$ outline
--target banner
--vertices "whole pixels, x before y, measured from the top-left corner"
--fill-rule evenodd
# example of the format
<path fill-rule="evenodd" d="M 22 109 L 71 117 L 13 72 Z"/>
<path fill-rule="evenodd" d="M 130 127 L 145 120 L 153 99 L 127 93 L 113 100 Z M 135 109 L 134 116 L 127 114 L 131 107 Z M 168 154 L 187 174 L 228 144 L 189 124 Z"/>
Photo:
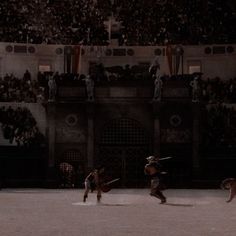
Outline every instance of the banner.
<path fill-rule="evenodd" d="M 67 73 L 71 73 L 72 61 L 72 52 L 73 50 L 71 46 L 65 46 L 64 49 L 64 72 Z"/>
<path fill-rule="evenodd" d="M 171 45 L 168 45 L 166 49 L 166 54 L 168 62 L 168 63 L 170 74 L 171 76 L 173 74 L 172 61 L 172 49 Z"/>
<path fill-rule="evenodd" d="M 80 73 L 81 59 L 81 47 L 80 45 L 76 45 L 75 47 L 74 45 L 74 53 L 73 58 L 74 56 L 73 61 L 73 67 L 72 72 L 76 74 L 79 73 Z"/>

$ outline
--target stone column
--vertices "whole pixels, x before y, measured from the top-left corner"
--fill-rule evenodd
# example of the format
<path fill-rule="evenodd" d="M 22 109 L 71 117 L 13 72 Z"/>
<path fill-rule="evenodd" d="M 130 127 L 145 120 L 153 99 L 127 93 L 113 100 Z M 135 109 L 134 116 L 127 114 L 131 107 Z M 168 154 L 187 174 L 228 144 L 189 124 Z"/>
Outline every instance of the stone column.
<path fill-rule="evenodd" d="M 56 178 L 55 159 L 55 137 L 56 133 L 55 128 L 55 118 L 56 108 L 55 103 L 48 103 L 47 106 L 47 127 L 48 147 L 48 167 L 47 174 L 46 187 L 57 187 Z"/>
<path fill-rule="evenodd" d="M 193 103 L 193 138 L 192 155 L 192 161 L 193 173 L 194 175 L 198 175 L 200 168 L 200 158 L 199 154 L 200 142 L 200 104 L 198 103 Z"/>
<path fill-rule="evenodd" d="M 94 166 L 94 104 L 90 102 L 88 102 L 87 105 L 87 126 L 88 124 L 87 129 L 87 167 L 89 168 L 93 168 Z"/>
<path fill-rule="evenodd" d="M 48 103 L 48 138 L 49 152 L 48 167 L 54 167 L 55 163 L 55 133 L 55 103 Z"/>
<path fill-rule="evenodd" d="M 161 103 L 157 101 L 154 101 L 153 104 L 153 114 L 154 118 L 153 123 L 153 141 L 153 154 L 159 156 L 160 156 L 160 142 L 161 144 L 160 140 L 161 136 L 160 121 L 160 113 Z"/>

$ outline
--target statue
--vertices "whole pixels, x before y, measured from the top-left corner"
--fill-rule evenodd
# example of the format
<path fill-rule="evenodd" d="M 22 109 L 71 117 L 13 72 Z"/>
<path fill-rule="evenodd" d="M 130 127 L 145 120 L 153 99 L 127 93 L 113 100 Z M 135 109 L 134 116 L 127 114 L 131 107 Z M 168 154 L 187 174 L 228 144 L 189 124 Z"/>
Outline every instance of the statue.
<path fill-rule="evenodd" d="M 94 81 L 91 77 L 90 75 L 87 75 L 85 79 L 83 80 L 85 80 L 87 95 L 87 97 L 89 101 L 93 101 L 94 99 Z"/>
<path fill-rule="evenodd" d="M 153 76 L 160 77 L 161 77 L 160 68 L 159 60 L 157 56 L 156 56 L 153 61 L 149 68 L 149 72 L 153 78 Z"/>
<path fill-rule="evenodd" d="M 162 81 L 160 77 L 159 76 L 155 78 L 154 83 L 154 95 L 153 100 L 160 101 L 161 101 L 162 93 L 163 82 Z"/>
<path fill-rule="evenodd" d="M 199 77 L 197 76 L 195 76 L 193 80 L 190 82 L 190 86 L 192 87 L 192 102 L 199 102 L 200 87 L 199 84 Z"/>
<path fill-rule="evenodd" d="M 48 83 L 49 91 L 49 96 L 48 101 L 55 101 L 57 91 L 57 87 L 55 79 L 51 76 L 50 75 Z"/>

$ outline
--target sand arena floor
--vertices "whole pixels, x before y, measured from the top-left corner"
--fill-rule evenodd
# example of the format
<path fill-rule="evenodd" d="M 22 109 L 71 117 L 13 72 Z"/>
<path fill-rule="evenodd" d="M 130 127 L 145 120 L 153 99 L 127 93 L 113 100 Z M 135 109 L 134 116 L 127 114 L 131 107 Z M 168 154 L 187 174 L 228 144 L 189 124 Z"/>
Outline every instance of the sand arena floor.
<path fill-rule="evenodd" d="M 170 189 L 163 192 L 167 197 L 167 204 L 159 204 L 159 200 L 148 195 L 149 189 L 114 189 L 103 195 L 101 203 L 96 204 L 96 192 L 90 194 L 87 202 L 83 204 L 83 190 L 79 189 L 72 190 L 56 189 L 2 189 L 0 192 L 0 219 L 1 223 L 0 232 L 0 236 L 121 236 L 125 235 L 140 236 L 146 236 L 150 235 L 161 236 L 236 236 L 236 198 L 230 203 L 225 202 L 229 192 L 225 190 L 198 190 Z"/>

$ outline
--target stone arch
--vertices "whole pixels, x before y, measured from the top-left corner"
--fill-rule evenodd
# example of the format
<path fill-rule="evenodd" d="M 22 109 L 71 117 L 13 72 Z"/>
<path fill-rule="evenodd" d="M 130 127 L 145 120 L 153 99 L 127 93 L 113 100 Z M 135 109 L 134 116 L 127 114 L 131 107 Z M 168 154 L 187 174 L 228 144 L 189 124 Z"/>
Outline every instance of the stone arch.
<path fill-rule="evenodd" d="M 96 160 L 99 164 L 103 164 L 106 168 L 106 172 L 110 175 L 115 178 L 120 178 L 120 180 L 117 184 L 121 187 L 142 187 L 146 185 L 146 181 L 145 177 L 143 173 L 143 169 L 146 161 L 145 157 L 150 154 L 150 138 L 148 134 L 143 125 L 134 119 L 126 118 L 121 118 L 112 120 L 105 124 L 103 128 L 100 136 L 97 160 Z"/>

